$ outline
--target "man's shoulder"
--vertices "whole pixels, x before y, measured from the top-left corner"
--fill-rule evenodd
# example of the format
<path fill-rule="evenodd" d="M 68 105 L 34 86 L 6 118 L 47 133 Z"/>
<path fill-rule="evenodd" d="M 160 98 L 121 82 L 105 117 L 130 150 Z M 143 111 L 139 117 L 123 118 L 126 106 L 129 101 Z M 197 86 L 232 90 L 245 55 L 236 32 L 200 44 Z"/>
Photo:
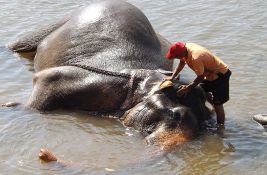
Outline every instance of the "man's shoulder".
<path fill-rule="evenodd" d="M 206 57 L 208 55 L 210 56 L 211 54 L 209 50 L 208 50 L 204 47 L 194 43 L 186 43 L 186 46 L 191 54 L 193 58 L 193 59 L 197 59 L 202 57 Z"/>
<path fill-rule="evenodd" d="M 208 50 L 206 48 L 195 43 L 186 43 L 186 46 L 189 51 L 194 52 L 208 52 Z"/>

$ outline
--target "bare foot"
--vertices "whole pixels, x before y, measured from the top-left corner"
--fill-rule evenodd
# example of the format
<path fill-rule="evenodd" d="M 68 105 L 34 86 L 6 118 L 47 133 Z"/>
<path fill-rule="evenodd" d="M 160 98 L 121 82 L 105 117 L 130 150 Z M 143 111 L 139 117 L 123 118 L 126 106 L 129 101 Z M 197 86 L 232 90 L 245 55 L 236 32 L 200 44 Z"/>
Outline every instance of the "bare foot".
<path fill-rule="evenodd" d="M 40 150 L 39 155 L 39 159 L 40 159 L 46 162 L 57 161 L 58 161 L 58 158 L 50 151 L 47 149 L 43 148 L 41 149 Z"/>
<path fill-rule="evenodd" d="M 224 138 L 226 136 L 224 134 L 225 128 L 224 124 L 217 124 L 217 133 L 220 137 Z"/>

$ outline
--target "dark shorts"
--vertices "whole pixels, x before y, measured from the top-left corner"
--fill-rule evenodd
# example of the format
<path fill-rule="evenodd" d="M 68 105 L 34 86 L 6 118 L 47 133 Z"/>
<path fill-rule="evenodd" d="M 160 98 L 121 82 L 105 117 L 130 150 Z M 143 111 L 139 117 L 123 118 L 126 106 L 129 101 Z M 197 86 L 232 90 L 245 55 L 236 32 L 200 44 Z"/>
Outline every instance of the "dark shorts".
<path fill-rule="evenodd" d="M 203 80 L 200 84 L 201 87 L 207 92 L 211 92 L 213 96 L 213 104 L 216 105 L 221 105 L 228 101 L 229 99 L 229 82 L 231 74 L 231 72 L 229 69 L 225 74 L 219 73 L 217 79 L 213 81 Z"/>

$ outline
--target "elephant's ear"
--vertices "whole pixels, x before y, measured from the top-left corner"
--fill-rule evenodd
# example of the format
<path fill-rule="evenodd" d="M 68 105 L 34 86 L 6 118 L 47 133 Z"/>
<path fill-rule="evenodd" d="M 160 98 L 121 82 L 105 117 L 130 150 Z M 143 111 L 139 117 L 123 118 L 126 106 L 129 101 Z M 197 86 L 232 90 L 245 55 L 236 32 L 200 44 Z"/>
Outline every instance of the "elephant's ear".
<path fill-rule="evenodd" d="M 37 47 L 42 40 L 52 32 L 54 31 L 66 23 L 70 18 L 70 16 L 67 17 L 59 21 L 52 23 L 34 31 L 31 31 L 18 38 L 14 41 L 11 42 L 7 44 L 7 47 L 11 50 L 15 52 L 35 52 L 37 48 Z"/>

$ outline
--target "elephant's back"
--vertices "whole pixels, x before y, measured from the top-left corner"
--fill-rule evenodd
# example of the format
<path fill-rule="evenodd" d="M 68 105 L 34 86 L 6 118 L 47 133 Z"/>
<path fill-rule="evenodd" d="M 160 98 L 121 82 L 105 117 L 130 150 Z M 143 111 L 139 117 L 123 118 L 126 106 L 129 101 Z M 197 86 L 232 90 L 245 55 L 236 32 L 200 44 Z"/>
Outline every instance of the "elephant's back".
<path fill-rule="evenodd" d="M 107 70 L 118 71 L 129 68 L 150 69 L 156 69 L 161 68 L 169 70 L 171 69 L 171 62 L 167 63 L 164 59 L 164 53 L 166 50 L 166 46 L 169 45 L 168 41 L 164 40 L 158 38 L 146 16 L 136 7 L 124 1 L 110 0 L 96 3 L 82 9 L 73 15 L 70 20 L 61 27 L 46 37 L 38 47 L 37 54 L 35 60 L 35 67 L 38 71 L 50 67 L 62 65 L 66 65 L 72 62 L 84 64 Z"/>

